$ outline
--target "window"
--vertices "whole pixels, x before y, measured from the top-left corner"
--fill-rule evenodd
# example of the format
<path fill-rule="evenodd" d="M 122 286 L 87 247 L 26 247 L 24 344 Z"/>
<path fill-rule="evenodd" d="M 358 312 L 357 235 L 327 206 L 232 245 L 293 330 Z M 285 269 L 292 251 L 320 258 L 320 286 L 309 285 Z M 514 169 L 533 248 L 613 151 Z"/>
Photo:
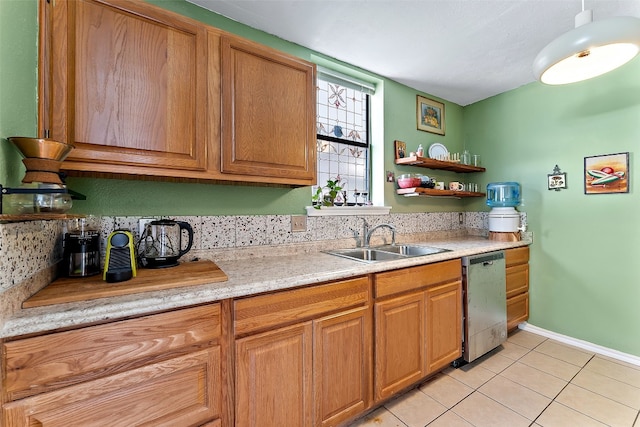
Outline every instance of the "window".
<path fill-rule="evenodd" d="M 372 85 L 324 68 L 318 67 L 317 94 L 317 131 L 318 185 L 324 185 L 329 180 L 335 180 L 339 175 L 346 195 L 346 204 L 364 204 L 369 200 L 370 190 L 370 152 L 369 145 L 370 137 L 369 116 L 370 96 L 374 89 Z"/>

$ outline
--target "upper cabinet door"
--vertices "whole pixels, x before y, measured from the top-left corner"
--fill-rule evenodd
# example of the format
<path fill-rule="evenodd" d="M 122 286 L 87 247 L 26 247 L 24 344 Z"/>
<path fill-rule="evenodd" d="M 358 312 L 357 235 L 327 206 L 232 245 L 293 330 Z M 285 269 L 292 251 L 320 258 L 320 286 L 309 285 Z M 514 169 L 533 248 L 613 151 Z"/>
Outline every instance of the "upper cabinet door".
<path fill-rule="evenodd" d="M 221 173 L 271 177 L 305 185 L 316 183 L 316 154 L 315 131 L 316 112 L 315 89 L 315 65 L 302 60 L 240 38 L 225 36 L 221 41 L 222 83 L 222 138 Z"/>
<path fill-rule="evenodd" d="M 121 167 L 114 169 L 112 165 L 164 168 L 179 170 L 202 170 L 206 169 L 207 63 L 207 31 L 204 25 L 141 2 L 125 0 L 86 0 L 60 1 L 51 3 L 51 10 L 44 28 L 51 27 L 50 50 L 50 86 L 45 90 L 42 127 L 49 130 L 51 138 L 73 143 L 76 147 L 64 165 L 64 169 L 106 172 L 128 172 Z"/>

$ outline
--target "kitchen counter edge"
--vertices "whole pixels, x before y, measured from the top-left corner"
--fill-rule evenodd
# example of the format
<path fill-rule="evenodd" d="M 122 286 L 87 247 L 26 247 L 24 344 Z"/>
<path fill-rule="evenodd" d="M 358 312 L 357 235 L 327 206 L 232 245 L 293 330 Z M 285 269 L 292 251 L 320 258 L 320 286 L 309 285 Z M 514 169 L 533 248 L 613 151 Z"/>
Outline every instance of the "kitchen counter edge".
<path fill-rule="evenodd" d="M 262 293 L 289 289 L 402 268 L 433 263 L 488 252 L 530 245 L 531 241 L 503 242 L 474 237 L 467 237 L 423 242 L 419 243 L 451 250 L 450 251 L 432 255 L 371 263 L 365 263 L 346 259 L 321 252 L 294 255 L 220 261 L 213 260 L 229 277 L 228 281 L 194 286 L 187 286 L 161 291 L 145 292 L 116 297 L 22 309 L 6 320 L 0 332 L 0 339 L 76 327 L 148 314 L 233 298 L 244 297 Z"/>

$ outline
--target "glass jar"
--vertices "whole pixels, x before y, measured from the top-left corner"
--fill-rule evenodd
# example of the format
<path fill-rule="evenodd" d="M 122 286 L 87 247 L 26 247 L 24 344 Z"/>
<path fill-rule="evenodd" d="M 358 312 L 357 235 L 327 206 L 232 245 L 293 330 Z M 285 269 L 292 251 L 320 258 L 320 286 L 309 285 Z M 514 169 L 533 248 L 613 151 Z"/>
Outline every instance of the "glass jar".
<path fill-rule="evenodd" d="M 465 165 L 469 165 L 471 162 L 471 156 L 469 151 L 468 150 L 464 150 L 463 154 L 462 152 L 461 163 Z"/>
<path fill-rule="evenodd" d="M 22 184 L 18 189 L 29 190 L 33 192 L 25 193 L 15 193 L 4 196 L 3 207 L 4 213 L 11 214 L 53 213 L 63 213 L 69 210 L 72 206 L 72 200 L 70 194 L 67 193 L 64 185 L 56 184 L 32 182 L 34 183 Z M 41 189 L 51 190 L 52 192 L 37 192 Z M 56 190 L 60 190 L 63 192 L 53 192 Z"/>

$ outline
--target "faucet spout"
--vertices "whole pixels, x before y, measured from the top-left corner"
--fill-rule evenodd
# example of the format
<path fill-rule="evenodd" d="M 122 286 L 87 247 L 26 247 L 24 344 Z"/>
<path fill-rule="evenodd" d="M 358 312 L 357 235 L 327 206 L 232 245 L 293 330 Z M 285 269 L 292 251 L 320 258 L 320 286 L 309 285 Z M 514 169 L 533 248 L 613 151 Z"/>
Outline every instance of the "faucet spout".
<path fill-rule="evenodd" d="M 372 228 L 365 234 L 364 243 L 364 247 L 369 247 L 370 245 L 370 240 L 373 233 L 375 231 L 380 228 L 381 228 L 385 227 L 390 229 L 392 233 L 392 245 L 395 245 L 396 233 L 396 229 L 394 225 L 388 224 L 384 223 L 386 224 L 380 224 Z"/>

